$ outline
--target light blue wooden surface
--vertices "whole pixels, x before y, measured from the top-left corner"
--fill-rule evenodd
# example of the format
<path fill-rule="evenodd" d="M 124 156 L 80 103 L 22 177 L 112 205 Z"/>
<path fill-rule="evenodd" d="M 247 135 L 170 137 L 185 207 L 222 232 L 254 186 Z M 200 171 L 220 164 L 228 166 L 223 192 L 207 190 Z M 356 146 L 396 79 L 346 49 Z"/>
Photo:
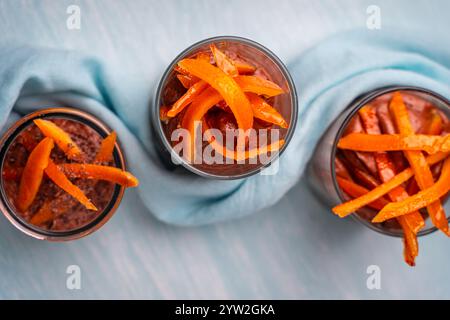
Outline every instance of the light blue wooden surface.
<path fill-rule="evenodd" d="M 338 220 L 310 194 L 304 181 L 300 181 L 277 205 L 247 218 L 206 227 L 184 228 L 169 226 L 156 221 L 142 205 L 136 193 L 129 189 L 118 212 L 108 224 L 92 236 L 72 243 L 47 243 L 32 239 L 15 230 L 4 218 L 0 218 L 0 298 L 213 298 L 433 298 L 450 298 L 450 283 L 447 271 L 450 261 L 448 254 L 449 240 L 437 233 L 421 239 L 421 251 L 417 268 L 407 268 L 402 261 L 400 241 L 376 234 L 351 221 Z M 448 12 L 440 10 L 440 1 L 294 1 L 234 1 L 30 1 L 0 0 L 0 40 L 2 44 L 10 42 L 79 50 L 110 60 L 123 62 L 125 78 L 140 79 L 143 86 L 148 88 L 150 98 L 163 69 L 178 52 L 197 40 L 216 35 L 232 34 L 252 38 L 270 48 L 287 64 L 304 50 L 326 36 L 341 30 L 365 26 L 367 5 L 378 4 L 382 11 L 382 33 L 393 27 L 416 29 L 421 27 L 448 28 Z M 66 9 L 72 3 L 81 7 L 82 26 L 80 31 L 69 31 L 66 27 Z M 66 289 L 66 267 L 74 264 L 80 266 L 82 273 L 82 290 Z M 368 290 L 366 286 L 366 267 L 373 264 L 380 266 L 382 274 L 381 290 Z"/>

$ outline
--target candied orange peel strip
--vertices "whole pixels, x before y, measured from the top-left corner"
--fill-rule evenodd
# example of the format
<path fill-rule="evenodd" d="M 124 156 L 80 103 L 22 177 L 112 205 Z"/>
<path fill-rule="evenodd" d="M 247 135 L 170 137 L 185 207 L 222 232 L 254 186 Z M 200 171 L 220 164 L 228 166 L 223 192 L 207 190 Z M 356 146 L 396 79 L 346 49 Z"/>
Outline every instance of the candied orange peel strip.
<path fill-rule="evenodd" d="M 205 52 L 201 51 L 203 52 L 199 52 L 196 56 L 196 59 L 203 60 L 209 63 L 211 62 L 211 57 L 209 53 Z"/>
<path fill-rule="evenodd" d="M 399 134 L 386 134 L 374 135 L 362 133 L 352 133 L 340 139 L 338 143 L 338 148 L 344 149 L 348 149 L 356 151 L 379 152 L 386 151 L 403 151 L 407 150 L 418 151 L 425 151 L 430 154 L 441 152 L 446 152 L 450 151 L 450 134 L 443 136 L 431 135 L 415 134 L 406 136 Z"/>
<path fill-rule="evenodd" d="M 161 121 L 168 121 L 170 119 L 167 115 L 167 114 L 170 109 L 168 106 L 161 106 L 159 112 L 159 116 Z"/>
<path fill-rule="evenodd" d="M 50 202 L 46 201 L 33 216 L 30 221 L 31 224 L 36 225 L 41 225 L 48 222 L 52 220 L 54 215 L 51 209 L 51 205 Z"/>
<path fill-rule="evenodd" d="M 443 127 L 443 122 L 441 117 L 437 111 L 436 110 L 432 110 L 432 112 L 431 119 L 430 119 L 426 130 L 427 132 L 425 133 L 432 135 L 440 135 L 442 131 Z"/>
<path fill-rule="evenodd" d="M 208 142 L 214 151 L 226 158 L 234 160 L 239 161 L 250 159 L 257 157 L 261 155 L 275 152 L 279 151 L 284 144 L 286 140 L 281 139 L 268 145 L 261 146 L 248 150 L 242 150 L 234 151 L 236 150 L 231 150 L 224 146 L 216 140 L 215 136 L 209 132 L 210 127 L 209 127 L 204 118 L 201 119 L 202 126 L 203 132 Z"/>
<path fill-rule="evenodd" d="M 240 73 L 239 72 L 233 61 L 224 53 L 220 50 L 213 44 L 210 44 L 210 49 L 213 54 L 213 56 L 217 66 L 218 67 L 227 74 L 231 76 L 236 76 Z"/>
<path fill-rule="evenodd" d="M 256 76 L 237 76 L 233 78 L 239 85 L 243 92 L 252 93 L 269 97 L 280 95 L 284 92 L 279 86 L 272 82 L 261 78 Z M 168 118 L 174 117 L 187 107 L 188 105 L 192 103 L 195 98 L 199 96 L 208 86 L 205 82 L 200 80 L 201 81 L 196 82 L 189 87 L 187 92 L 182 95 L 173 105 L 167 113 Z"/>
<path fill-rule="evenodd" d="M 168 118 L 169 117 L 174 117 L 190 104 L 196 97 L 208 87 L 208 84 L 204 81 L 202 81 L 202 80 L 195 83 L 175 102 L 171 108 L 167 113 Z"/>
<path fill-rule="evenodd" d="M 206 133 L 206 135 L 211 146 L 214 150 L 224 157 L 238 161 L 240 161 L 255 158 L 261 155 L 272 153 L 279 151 L 285 142 L 283 139 L 281 139 L 273 143 L 248 150 L 242 151 L 237 151 L 231 150 L 219 143 L 214 139 Z"/>
<path fill-rule="evenodd" d="M 413 265 L 418 252 L 417 232 L 424 227 L 425 223 L 423 218 L 419 212 L 415 211 L 407 215 L 397 218 L 398 221 L 404 233 L 404 254 L 405 260 L 409 265 Z M 377 152 L 373 153 L 379 178 L 384 182 L 387 182 L 395 176 L 396 170 L 394 163 L 386 152 Z M 379 121 L 374 108 L 370 105 L 367 105 L 359 110 L 359 114 L 364 131 L 369 134 L 381 134 L 381 129 Z M 403 186 L 398 186 L 387 193 L 387 194 L 391 201 L 401 201 L 409 196 Z"/>
<path fill-rule="evenodd" d="M 282 128 L 288 128 L 289 125 L 280 113 L 263 99 L 256 94 L 252 93 L 247 93 L 247 97 L 249 98 L 250 103 L 252 107 L 254 117 L 259 119 L 279 126 Z"/>
<path fill-rule="evenodd" d="M 405 222 L 404 216 L 398 218 L 399 223 L 402 228 L 404 233 L 403 240 L 404 244 L 404 248 L 403 253 L 405 262 L 410 266 L 415 266 L 415 259 L 419 253 L 419 249 L 418 238 L 416 232 L 412 231 Z"/>
<path fill-rule="evenodd" d="M 197 141 L 196 137 L 197 133 L 197 125 L 200 124 L 201 120 L 210 108 L 211 108 L 215 105 L 222 100 L 221 95 L 213 88 L 209 87 L 195 100 L 190 108 L 186 112 L 183 118 L 181 125 L 184 128 L 188 130 L 189 134 L 187 138 L 189 147 L 185 148 L 186 154 L 182 155 L 189 161 L 193 161 L 196 155 L 195 142 Z"/>
<path fill-rule="evenodd" d="M 415 179 L 418 185 L 421 190 L 431 187 L 434 183 L 432 172 L 426 161 L 425 157 L 421 151 L 404 151 L 405 156 L 415 174 Z M 389 106 L 394 119 L 401 135 L 409 135 L 414 134 L 414 130 L 410 121 L 407 109 L 399 92 L 395 92 Z M 427 209 L 433 224 L 447 235 L 449 231 L 447 218 L 439 199 L 437 201 L 428 205 Z"/>
<path fill-rule="evenodd" d="M 54 143 L 53 139 L 47 137 L 40 141 L 37 146 L 33 149 L 28 158 L 21 177 L 16 205 L 19 210 L 23 212 L 27 210 L 35 198 L 42 181 L 44 171 L 49 162 L 50 153 L 54 147 Z"/>
<path fill-rule="evenodd" d="M 53 139 L 56 144 L 60 148 L 64 151 L 68 158 L 72 159 L 76 159 L 82 154 L 81 150 L 75 143 L 71 138 L 70 135 L 51 121 L 42 119 L 36 119 L 32 121 L 38 126 L 38 127 L 45 136 Z"/>
<path fill-rule="evenodd" d="M 450 189 L 450 158 L 447 158 L 444 163 L 441 175 L 436 183 L 435 183 L 430 187 L 421 191 L 414 195 L 409 197 L 402 201 L 388 204 L 382 209 L 372 221 L 375 222 L 381 222 L 389 219 L 407 214 L 411 212 L 425 207 L 444 196 Z"/>
<path fill-rule="evenodd" d="M 116 131 L 112 131 L 109 135 L 102 140 L 100 148 L 97 154 L 96 153 L 95 161 L 100 162 L 108 162 L 112 160 L 113 158 L 113 153 L 117 137 Z"/>
<path fill-rule="evenodd" d="M 245 131 L 253 127 L 253 113 L 249 102 L 246 96 L 234 79 L 234 78 L 228 75 L 218 68 L 205 61 L 196 59 L 183 59 L 177 64 L 182 68 L 186 70 L 190 73 L 206 82 L 221 95 L 232 111 L 239 128 Z"/>
<path fill-rule="evenodd" d="M 119 184 L 125 187 L 134 187 L 138 186 L 139 182 L 137 178 L 128 172 L 115 167 L 92 164 L 65 163 L 63 164 L 59 164 L 58 167 L 63 172 L 70 178 L 80 178 L 91 179 L 104 180 Z"/>
<path fill-rule="evenodd" d="M 273 97 L 285 93 L 283 89 L 275 83 L 269 80 L 264 79 L 260 77 L 252 75 L 239 75 L 234 78 L 237 83 L 244 92 L 250 92 L 254 93 L 268 97 Z"/>
<path fill-rule="evenodd" d="M 385 195 L 390 191 L 399 186 L 414 176 L 414 172 L 411 168 L 407 168 L 388 181 L 371 190 L 366 194 L 360 197 L 356 198 L 332 208 L 332 211 L 340 217 L 342 218 L 347 216 L 353 213 L 364 206 L 365 206 L 379 198 Z M 427 164 L 432 165 L 438 163 L 442 161 L 448 157 L 449 153 L 439 153 L 427 157 Z"/>
<path fill-rule="evenodd" d="M 83 191 L 71 182 L 64 173 L 60 170 L 58 166 L 53 163 L 50 159 L 48 165 L 45 171 L 46 175 L 58 186 L 80 202 L 82 204 L 89 210 L 97 211 L 97 209 L 93 203 L 87 198 Z"/>
<path fill-rule="evenodd" d="M 184 88 L 188 89 L 197 82 L 200 80 L 188 75 L 181 74 L 177 74 L 177 77 L 180 82 L 183 86 Z"/>
<path fill-rule="evenodd" d="M 235 65 L 238 70 L 239 74 L 247 74 L 252 73 L 256 71 L 256 67 L 247 63 L 237 60 L 233 60 L 234 65 Z"/>
<path fill-rule="evenodd" d="M 364 195 L 368 193 L 370 191 L 369 190 L 352 181 L 349 180 L 341 177 L 337 177 L 337 181 L 340 188 L 346 193 L 350 196 L 356 198 Z M 372 202 L 367 204 L 367 206 L 377 210 L 381 210 L 384 206 L 388 204 L 388 201 L 382 197 L 381 197 L 377 199 L 376 199 Z"/>

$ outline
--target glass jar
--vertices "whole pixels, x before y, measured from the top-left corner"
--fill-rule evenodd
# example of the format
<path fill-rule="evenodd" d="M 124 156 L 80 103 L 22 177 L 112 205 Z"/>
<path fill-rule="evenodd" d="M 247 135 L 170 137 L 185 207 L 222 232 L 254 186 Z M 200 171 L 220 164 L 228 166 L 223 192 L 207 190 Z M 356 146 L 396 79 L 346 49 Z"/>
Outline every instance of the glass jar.
<path fill-rule="evenodd" d="M 194 44 L 179 54 L 169 65 L 162 77 L 158 86 L 151 116 L 152 127 L 158 139 L 158 148 L 161 158 L 169 169 L 177 168 L 180 164 L 190 171 L 203 177 L 219 179 L 237 179 L 247 177 L 257 173 L 271 164 L 276 157 L 272 157 L 269 163 L 222 165 L 191 164 L 174 151 L 170 139 L 170 133 L 167 128 L 160 120 L 160 107 L 166 105 L 167 95 L 182 88 L 176 77 L 176 72 L 174 68 L 181 59 L 193 57 L 200 52 L 208 51 L 211 44 L 215 44 L 218 49 L 230 52 L 247 62 L 263 70 L 270 80 L 279 85 L 286 93 L 273 98 L 272 106 L 284 117 L 289 125 L 287 129 L 279 129 L 279 138 L 286 140 L 276 156 L 280 156 L 287 146 L 295 130 L 298 108 L 296 90 L 292 79 L 287 69 L 277 56 L 266 48 L 255 42 L 244 38 L 228 36 L 221 36 L 204 40 Z M 174 93 L 181 95 L 180 91 Z"/>
<path fill-rule="evenodd" d="M 356 99 L 337 117 L 324 134 L 316 147 L 312 158 L 308 166 L 307 175 L 308 181 L 314 191 L 330 208 L 347 201 L 341 189 L 338 184 L 335 169 L 335 161 L 337 150 L 337 144 L 353 117 L 362 107 L 376 99 L 382 99 L 382 96 L 391 94 L 396 91 L 412 95 L 431 103 L 442 112 L 450 119 L 450 102 L 443 97 L 427 89 L 409 86 L 391 86 L 389 87 L 381 88 L 365 94 Z M 369 228 L 380 233 L 391 236 L 401 237 L 403 234 L 402 229 L 383 226 L 382 224 L 374 224 L 364 217 L 369 215 L 369 209 L 363 208 L 351 215 L 354 219 Z M 431 222 L 431 219 L 427 218 L 425 227 L 418 233 L 419 237 L 433 232 L 437 230 Z M 448 201 L 444 205 L 446 212 L 450 212 Z"/>
<path fill-rule="evenodd" d="M 76 126 L 88 126 L 84 129 L 97 133 L 101 139 L 107 136 L 111 131 L 102 121 L 90 114 L 80 110 L 69 108 L 50 108 L 37 111 L 27 115 L 20 119 L 11 127 L 6 132 L 0 140 L 0 167 L 2 174 L 0 184 L 0 209 L 7 219 L 18 229 L 28 235 L 41 240 L 56 241 L 67 241 L 81 238 L 97 230 L 107 222 L 112 216 L 120 203 L 124 193 L 124 187 L 116 184 L 112 186 L 107 198 L 102 200 L 105 204 L 100 212 L 95 212 L 95 216 L 84 224 L 65 230 L 54 230 L 48 229 L 32 224 L 19 213 L 5 188 L 9 185 L 3 174 L 6 166 L 7 156 L 11 147 L 21 133 L 28 129 L 33 129 L 33 120 L 38 119 L 42 119 L 60 121 L 69 121 Z M 113 152 L 113 161 L 115 166 L 125 171 L 125 160 L 120 147 L 117 142 Z"/>

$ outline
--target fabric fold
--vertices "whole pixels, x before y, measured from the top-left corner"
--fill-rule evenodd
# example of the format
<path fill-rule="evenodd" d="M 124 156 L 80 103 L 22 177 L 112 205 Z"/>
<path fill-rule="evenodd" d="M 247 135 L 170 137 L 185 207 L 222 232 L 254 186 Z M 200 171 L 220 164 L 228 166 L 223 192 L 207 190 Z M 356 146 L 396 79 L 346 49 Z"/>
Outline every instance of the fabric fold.
<path fill-rule="evenodd" d="M 117 131 L 126 155 L 130 170 L 141 180 L 137 191 L 146 207 L 160 220 L 177 225 L 200 225 L 245 216 L 275 204 L 299 180 L 320 137 L 332 121 L 353 99 L 366 92 L 389 85 L 411 85 L 427 88 L 450 99 L 450 48 L 443 46 L 438 37 L 400 32 L 388 33 L 365 30 L 356 30 L 332 36 L 310 49 L 298 55 L 297 59 L 288 63 L 288 68 L 295 81 L 299 98 L 299 115 L 296 131 L 288 147 L 279 160 L 278 172 L 274 174 L 259 174 L 243 180 L 231 181 L 218 181 L 205 179 L 187 172 L 183 169 L 167 170 L 156 153 L 155 138 L 150 128 L 150 118 L 154 89 L 161 75 L 154 75 L 153 83 L 143 83 L 137 78 L 129 76 L 119 63 L 107 62 L 78 53 L 41 48 L 19 47 L 0 48 L 0 122 L 3 130 L 17 117 L 40 108 L 56 106 L 69 106 L 85 110 L 99 117 Z"/>

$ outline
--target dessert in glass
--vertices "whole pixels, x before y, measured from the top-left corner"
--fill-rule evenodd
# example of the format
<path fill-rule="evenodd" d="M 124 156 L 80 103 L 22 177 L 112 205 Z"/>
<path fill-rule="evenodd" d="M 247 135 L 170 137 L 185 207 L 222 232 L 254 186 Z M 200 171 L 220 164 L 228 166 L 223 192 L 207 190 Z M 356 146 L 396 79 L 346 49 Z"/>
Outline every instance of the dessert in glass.
<path fill-rule="evenodd" d="M 114 131 L 110 130 L 103 122 L 86 112 L 70 108 L 49 108 L 32 113 L 17 121 L 5 134 L 0 143 L 1 187 L 0 208 L 3 213 L 18 229 L 36 238 L 54 241 L 73 240 L 91 233 L 101 227 L 113 214 L 121 201 L 125 188 L 137 186 L 138 182 L 136 178 L 125 170 L 125 161 Z"/>
<path fill-rule="evenodd" d="M 450 103 L 440 95 L 422 88 L 398 86 L 380 89 L 363 96 L 350 105 L 333 123 L 322 138 L 310 163 L 309 177 L 313 187 L 332 207 L 332 211 L 341 218 L 350 215 L 371 229 L 387 235 L 404 237 L 404 259 L 410 265 L 414 265 L 418 250 L 417 236 L 425 235 L 437 230 L 449 235 L 447 212 L 449 212 L 447 196 L 450 186 Z"/>
<path fill-rule="evenodd" d="M 278 58 L 266 48 L 250 40 L 236 37 L 216 37 L 196 43 L 184 51 L 170 64 L 162 78 L 157 91 L 152 120 L 162 148 L 166 163 L 172 162 L 180 164 L 189 170 L 204 177 L 220 179 L 236 179 L 246 177 L 256 173 L 272 163 L 285 149 L 294 131 L 297 117 L 297 99 L 294 84 L 286 68 Z"/>

